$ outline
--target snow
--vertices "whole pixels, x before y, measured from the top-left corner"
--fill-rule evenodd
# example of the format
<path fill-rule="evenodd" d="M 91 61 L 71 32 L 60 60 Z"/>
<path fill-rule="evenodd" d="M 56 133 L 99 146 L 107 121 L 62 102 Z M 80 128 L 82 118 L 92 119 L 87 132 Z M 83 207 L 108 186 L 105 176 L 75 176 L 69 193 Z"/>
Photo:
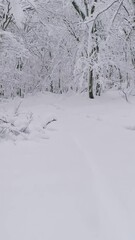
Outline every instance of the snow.
<path fill-rule="evenodd" d="M 109 92 L 93 100 L 89 100 L 86 95 L 58 95 L 46 93 L 26 97 L 19 106 L 18 113 L 17 126 L 23 124 L 22 114 L 33 114 L 33 118 L 29 128 L 30 132 L 26 138 L 16 136 L 12 139 L 1 139 L 0 145 L 0 239 L 5 240 L 64 240 L 80 240 L 84 239 L 101 240 L 131 240 L 135 239 L 135 229 L 134 227 L 135 217 L 135 149 L 134 145 L 135 139 L 135 99 L 131 98 L 128 104 L 117 92 Z M 9 115 L 11 120 L 15 113 L 20 100 L 17 98 L 11 101 L 7 100 L 0 102 L 1 114 Z M 52 119 L 56 119 L 56 121 L 51 122 Z"/>
<path fill-rule="evenodd" d="M 22 26 L 23 28 L 22 23 L 24 19 L 24 15 L 23 11 L 21 7 L 21 4 L 19 0 L 11 0 L 11 8 L 12 6 L 11 10 L 13 13 L 16 23 L 18 26 L 18 27 L 22 28 Z"/>

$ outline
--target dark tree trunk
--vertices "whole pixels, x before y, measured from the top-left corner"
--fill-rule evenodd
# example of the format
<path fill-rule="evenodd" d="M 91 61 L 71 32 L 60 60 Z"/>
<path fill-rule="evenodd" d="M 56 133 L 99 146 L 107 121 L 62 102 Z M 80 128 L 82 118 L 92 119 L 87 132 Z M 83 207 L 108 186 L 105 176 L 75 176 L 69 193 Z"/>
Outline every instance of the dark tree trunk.
<path fill-rule="evenodd" d="M 90 11 L 89 6 L 89 5 L 87 0 L 84 0 L 85 14 L 76 2 L 78 0 L 73 0 L 72 3 L 73 6 L 77 13 L 79 14 L 83 21 L 85 21 L 86 17 L 88 17 L 90 13 L 92 15 L 94 14 L 97 1 L 98 0 L 94 0 L 93 4 Z M 89 69 L 88 86 L 89 93 L 89 97 L 90 99 L 94 99 L 93 88 L 94 77 L 93 70 Z M 91 51 L 91 55 L 94 52 L 98 53 L 99 51 L 98 40 L 96 37 L 96 46 L 97 44 L 96 49 L 94 46 L 93 49 Z M 96 24 L 94 24 L 92 28 L 91 34 L 94 34 L 96 31 Z M 88 51 L 88 57 L 90 53 Z"/>
<path fill-rule="evenodd" d="M 53 92 L 54 90 L 53 87 L 53 81 L 51 81 L 50 86 L 50 92 L 54 93 Z"/>
<path fill-rule="evenodd" d="M 94 99 L 93 88 L 93 70 L 89 70 L 89 97 L 90 99 Z"/>

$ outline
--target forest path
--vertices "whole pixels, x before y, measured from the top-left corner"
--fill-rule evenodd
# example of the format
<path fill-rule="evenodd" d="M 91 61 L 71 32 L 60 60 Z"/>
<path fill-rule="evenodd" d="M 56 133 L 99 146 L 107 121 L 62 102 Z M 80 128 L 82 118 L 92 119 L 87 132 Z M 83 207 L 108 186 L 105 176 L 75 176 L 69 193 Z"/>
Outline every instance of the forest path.
<path fill-rule="evenodd" d="M 135 118 L 134 108 L 135 104 L 133 103 L 129 105 L 122 100 L 108 95 L 92 102 L 85 98 L 77 96 L 64 97 L 50 96 L 45 96 L 29 98 L 24 100 L 22 108 L 29 110 L 41 118 L 48 118 L 56 117 L 57 121 L 52 123 L 47 126 L 46 131 L 47 139 L 34 138 L 26 141 L 17 141 L 13 143 L 9 141 L 1 143 L 0 148 L 1 155 L 0 160 L 0 239 L 7 240 L 45 240 L 55 240 L 53 239 L 64 240 L 75 239 L 80 240 L 84 239 L 101 240 L 130 240 L 135 239 L 135 232 L 134 228 L 135 216 L 135 208 L 134 204 L 135 200 L 135 147 L 134 149 L 135 136 L 134 131 L 127 130 L 125 126 L 133 126 Z"/>

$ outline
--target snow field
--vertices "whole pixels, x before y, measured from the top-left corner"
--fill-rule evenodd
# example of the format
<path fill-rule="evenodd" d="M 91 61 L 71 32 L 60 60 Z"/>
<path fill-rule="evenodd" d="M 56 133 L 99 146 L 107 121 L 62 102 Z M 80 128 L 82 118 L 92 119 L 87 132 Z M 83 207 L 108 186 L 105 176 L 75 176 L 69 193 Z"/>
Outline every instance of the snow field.
<path fill-rule="evenodd" d="M 128 103 L 114 92 L 110 92 L 92 101 L 85 96 L 40 94 L 24 99 L 19 109 L 18 127 L 23 122 L 21 113 L 33 113 L 33 119 L 29 127 L 30 132 L 26 138 L 16 136 L 12 139 L 1 139 L 0 148 L 0 239 L 7 240 L 52 240 L 56 239 L 63 240 L 75 239 L 80 240 L 84 239 L 101 240 L 130 240 L 135 239 L 135 231 L 134 227 L 135 217 L 135 149 L 134 145 L 135 139 L 135 134 L 134 130 L 135 122 L 135 102 L 134 98 Z M 20 100 L 16 99 L 12 101 L 0 102 L 1 113 L 12 117 L 14 110 Z M 46 126 L 47 123 L 55 117 L 56 121 L 52 122 Z"/>

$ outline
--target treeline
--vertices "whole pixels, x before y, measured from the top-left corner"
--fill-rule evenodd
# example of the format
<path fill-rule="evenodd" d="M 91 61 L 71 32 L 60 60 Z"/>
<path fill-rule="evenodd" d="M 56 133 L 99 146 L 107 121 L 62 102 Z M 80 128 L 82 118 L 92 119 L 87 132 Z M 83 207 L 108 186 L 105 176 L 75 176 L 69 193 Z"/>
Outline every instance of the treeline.
<path fill-rule="evenodd" d="M 53 1 L 41 0 L 34 1 L 20 0 L 16 1 L 6 0 L 0 0 L 0 70 L 1 74 L 0 79 L 0 97 L 14 97 L 18 95 L 23 97 L 28 93 L 36 91 L 48 91 L 56 93 L 61 93 L 70 91 L 70 90 L 82 92 L 87 91 L 90 98 L 94 98 L 95 94 L 100 95 L 104 89 L 115 88 L 121 90 L 125 93 L 134 93 L 135 81 L 135 21 L 135 4 L 133 0 L 129 1 L 125 0 L 109 0 L 104 1 L 94 0 L 77 0 L 73 1 L 67 0 L 57 0 Z"/>

